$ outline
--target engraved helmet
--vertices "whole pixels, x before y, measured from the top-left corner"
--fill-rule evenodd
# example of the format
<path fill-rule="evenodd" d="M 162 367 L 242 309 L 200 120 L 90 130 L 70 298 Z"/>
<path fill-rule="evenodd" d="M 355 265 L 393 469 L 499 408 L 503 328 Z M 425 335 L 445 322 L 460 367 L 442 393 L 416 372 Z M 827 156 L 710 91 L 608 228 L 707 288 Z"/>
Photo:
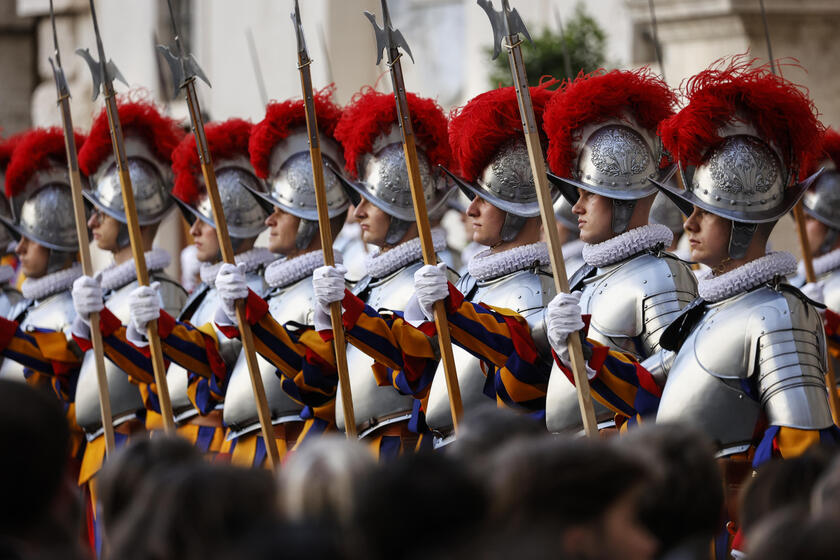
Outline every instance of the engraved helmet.
<path fill-rule="evenodd" d="M 572 204 L 564 196 L 560 196 L 554 201 L 553 206 L 556 220 L 566 229 L 572 232 L 579 233 L 579 228 L 577 218 L 572 211 Z"/>
<path fill-rule="evenodd" d="M 695 206 L 733 221 L 729 247 L 731 258 L 743 258 L 758 224 L 776 221 L 793 207 L 820 172 L 799 182 L 800 172 L 812 163 L 823 134 L 813 103 L 799 87 L 772 74 L 768 65 L 756 68 L 736 57 L 726 67 L 718 66 L 706 70 L 689 80 L 685 94 L 689 102 L 680 112 L 664 122 L 660 129 L 666 148 L 679 162 L 684 190 L 666 182 L 656 185 L 688 215 Z"/>
<path fill-rule="evenodd" d="M 284 102 L 272 102 L 267 106 L 265 118 L 253 128 L 249 145 L 252 164 L 258 176 L 266 180 L 267 191 L 254 191 L 270 212 L 276 207 L 285 212 L 300 218 L 295 246 L 300 249 L 307 247 L 319 230 L 315 188 L 303 102 L 299 100 L 288 100 Z M 313 96 L 319 131 L 319 142 L 324 170 L 324 180 L 329 218 L 334 218 L 345 213 L 349 205 L 349 199 L 340 180 L 332 170 L 340 174 L 344 164 L 340 146 L 333 136 L 334 131 L 342 113 L 340 108 L 331 101 L 332 88 L 326 88 Z"/>
<path fill-rule="evenodd" d="M 823 150 L 825 158 L 820 164 L 824 170 L 811 188 L 806 191 L 803 197 L 803 208 L 805 213 L 827 226 L 827 231 L 818 250 L 820 254 L 826 253 L 833 247 L 840 236 L 840 171 L 837 164 L 840 160 L 840 133 L 830 128 L 826 132 L 823 141 Z"/>
<path fill-rule="evenodd" d="M 265 183 L 256 174 L 248 157 L 248 144 L 253 127 L 251 123 L 241 119 L 231 119 L 223 122 L 207 124 L 205 134 L 213 165 L 225 220 L 235 250 L 243 240 L 254 238 L 265 229 L 265 221 L 269 213 L 263 206 L 255 193 L 265 194 Z M 175 186 L 172 194 L 188 223 L 193 224 L 198 218 L 212 227 L 216 227 L 211 203 L 204 180 L 194 135 L 190 134 L 178 144 L 172 155 L 172 168 L 175 174 Z"/>
<path fill-rule="evenodd" d="M 345 110 L 335 130 L 335 138 L 341 142 L 344 150 L 345 168 L 352 180 L 336 172 L 335 176 L 344 184 L 351 202 L 358 204 L 362 196 L 391 217 L 385 243 L 391 246 L 403 238 L 415 216 L 401 134 L 398 123 L 394 96 L 367 89 L 360 93 Z M 407 98 L 417 145 L 417 156 L 427 212 L 432 215 L 446 202 L 450 187 L 438 167 L 449 164 L 450 155 L 446 117 L 435 101 L 408 93 Z"/>
<path fill-rule="evenodd" d="M 525 142 L 517 98 L 513 87 L 504 87 L 478 95 L 461 108 L 451 120 L 449 130 L 454 163 L 459 173 L 444 169 L 471 201 L 477 196 L 507 213 L 500 233 L 502 241 L 510 241 L 515 238 L 528 219 L 539 216 L 540 210 L 529 156 Z M 544 110 L 553 93 L 545 84 L 530 89 L 538 129 L 542 129 L 542 118 Z"/>
<path fill-rule="evenodd" d="M 127 101 L 118 104 L 118 112 L 125 139 L 125 152 L 137 213 L 138 223 L 142 226 L 159 223 L 173 204 L 171 193 L 173 179 L 171 169 L 171 153 L 182 136 L 175 121 L 162 115 L 153 104 L 146 102 Z M 113 153 L 107 116 L 104 109 L 93 122 L 89 136 L 79 152 L 79 167 L 90 178 L 91 188 L 84 191 L 83 195 L 97 210 L 111 216 L 122 224 L 118 241 L 123 247 L 129 243 L 126 218 L 117 166 Z"/>
<path fill-rule="evenodd" d="M 22 135 L 6 170 L 6 194 L 10 199 L 11 216 L 0 215 L 0 220 L 15 238 L 26 237 L 49 249 L 48 273 L 59 270 L 74 260 L 79 249 L 67 163 L 63 132 L 60 128 L 33 129 Z M 85 138 L 77 134 L 75 138 L 78 147 Z"/>
<path fill-rule="evenodd" d="M 549 176 L 572 205 L 578 201 L 578 188 L 612 199 L 612 231 L 618 235 L 626 230 L 637 201 L 656 193 L 656 186 L 650 181 L 667 178 L 673 171 L 672 167 L 662 165 L 668 160 L 655 131 L 659 123 L 674 113 L 676 94 L 647 68 L 634 71 L 599 71 L 575 79 L 554 96 L 546 108 L 544 127 L 549 139 L 548 160 L 550 171 Z"/>

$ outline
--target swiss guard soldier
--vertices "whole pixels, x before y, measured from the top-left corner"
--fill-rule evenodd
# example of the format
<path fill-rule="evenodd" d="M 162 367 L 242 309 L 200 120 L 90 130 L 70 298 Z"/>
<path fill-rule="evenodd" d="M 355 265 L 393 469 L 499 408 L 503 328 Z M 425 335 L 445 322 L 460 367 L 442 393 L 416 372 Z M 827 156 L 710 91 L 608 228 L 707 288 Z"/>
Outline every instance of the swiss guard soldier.
<path fill-rule="evenodd" d="M 269 103 L 264 120 L 255 126 L 249 145 L 251 161 L 258 176 L 267 181 L 268 191 L 255 193 L 270 214 L 266 220 L 269 230 L 269 250 L 286 257 L 270 264 L 264 271 L 269 290 L 265 298 L 267 311 L 277 327 L 288 324 L 293 332 L 312 327 L 314 308 L 312 273 L 323 261 L 313 177 L 303 103 L 299 99 Z M 300 441 L 334 427 L 334 400 L 309 389 L 304 378 L 280 361 L 281 369 L 262 356 L 258 357 L 280 455 Z M 233 370 L 228 386 L 223 418 L 229 429 L 230 452 L 234 463 L 259 466 L 265 462 L 266 453 L 247 365 L 241 356 Z M 331 101 L 332 89 L 328 88 L 316 94 L 314 101 L 321 138 L 322 157 L 326 164 L 338 169 L 344 166 L 341 150 L 333 135 L 342 113 L 340 108 Z M 346 217 L 349 201 L 339 180 L 331 173 L 324 174 L 332 238 L 341 230 Z M 220 271 L 219 289 L 223 300 L 234 302 L 233 292 L 242 285 L 239 271 L 228 265 L 227 272 Z M 233 308 L 222 305 L 218 322 L 228 335 L 239 335 Z M 318 346 L 332 359 L 332 347 L 317 339 Z M 269 356 L 268 348 L 257 335 L 257 349 Z"/>
<path fill-rule="evenodd" d="M 840 441 L 830 413 L 825 384 L 825 339 L 819 313 L 800 292 L 783 281 L 796 270 L 796 259 L 788 253 L 766 253 L 766 241 L 776 222 L 794 206 L 814 177 L 799 182 L 800 169 L 808 169 L 823 134 L 812 102 L 800 88 L 771 73 L 767 66 L 755 68 L 737 59 L 726 67 L 714 67 L 693 77 L 686 85 L 687 107 L 660 125 L 663 144 L 680 164 L 686 191 L 663 182 L 659 186 L 689 217 L 685 224 L 693 259 L 711 268 L 700 276 L 698 297 L 660 336 L 661 350 L 639 365 L 625 354 L 609 353 L 597 339 L 586 342 L 593 350 L 589 373 L 592 390 L 618 412 L 655 414 L 657 422 L 680 421 L 698 426 L 712 438 L 728 464 L 757 465 L 775 455 L 791 458 L 819 441 Z M 566 352 L 566 336 L 580 327 L 580 306 L 558 296 L 548 307 L 550 340 L 558 356 Z"/>
<path fill-rule="evenodd" d="M 17 278 L 16 261 L 14 251 L 16 243 L 14 238 L 6 227 L 0 227 L 0 317 L 10 318 L 10 314 L 21 300 L 22 296 L 15 287 Z M 21 136 L 14 136 L 8 139 L 0 140 L 0 184 L 5 184 L 5 174 L 13 152 Z M 0 195 L 0 215 L 5 216 L 8 220 L 13 221 L 8 199 Z"/>
<path fill-rule="evenodd" d="M 159 286 L 136 287 L 129 293 L 126 325 L 103 331 L 106 354 L 142 386 L 154 383 L 153 367 L 148 354 L 145 333 L 149 322 L 156 320 L 165 358 L 170 362 L 167 377 L 178 433 L 206 453 L 217 453 L 224 443 L 221 403 L 224 397 L 224 387 L 239 351 L 239 341 L 231 341 L 216 331 L 212 320 L 218 301 L 214 284 L 219 265 L 220 253 L 208 195 L 203 186 L 194 137 L 190 135 L 182 140 L 172 152 L 172 167 L 175 173 L 174 198 L 191 227 L 201 267 L 202 284 L 177 308 L 160 307 Z M 259 190 L 263 185 L 254 174 L 247 157 L 247 144 L 252 125 L 246 121 L 235 119 L 221 123 L 207 125 L 206 132 L 228 225 L 237 260 L 243 264 L 248 281 L 259 292 L 263 292 L 262 267 L 274 257 L 266 250 L 252 248 L 257 236 L 264 228 L 266 214 L 252 193 L 241 185 L 248 184 Z M 154 409 L 157 405 L 156 399 L 149 399 L 147 405 Z M 110 316 L 110 304 L 102 313 L 103 319 Z"/>
<path fill-rule="evenodd" d="M 585 244 L 582 254 L 585 264 L 570 280 L 571 293 L 557 296 L 563 301 L 578 302 L 589 319 L 589 336 L 605 345 L 641 360 L 658 351 L 662 331 L 696 297 L 696 281 L 688 265 L 664 250 L 672 244 L 673 234 L 666 226 L 648 223 L 650 210 L 658 191 L 651 180 L 664 179 L 673 168 L 663 167 L 667 160 L 655 131 L 659 123 L 673 114 L 676 96 L 661 79 L 644 70 L 600 72 L 577 78 L 553 98 L 546 110 L 544 127 L 549 138 L 548 161 L 552 178 L 572 204 L 580 226 L 580 238 Z M 556 432 L 581 427 L 577 397 L 559 370 L 554 370 L 546 399 L 546 421 L 550 431 Z M 595 406 L 599 422 L 609 423 L 610 413 L 606 408 Z"/>
<path fill-rule="evenodd" d="M 88 226 L 98 247 L 112 254 L 114 262 L 98 274 L 99 278 L 81 277 L 74 285 L 74 301 L 78 315 L 73 330 L 81 347 L 89 350 L 89 313 L 102 306 L 102 297 L 120 324 L 129 320 L 129 294 L 137 287 L 136 270 L 132 255 L 120 181 L 112 148 L 107 116 L 104 109 L 94 121 L 87 139 L 78 152 L 80 169 L 90 178 L 90 188 L 82 191 L 92 208 Z M 187 295 L 178 284 L 163 272 L 172 260 L 166 250 L 151 247 L 160 222 L 172 206 L 171 154 L 180 136 L 176 122 L 160 114 L 149 102 L 123 102 L 118 104 L 118 112 L 124 129 L 126 154 L 133 187 L 138 219 L 150 280 L 159 283 L 162 302 L 169 310 L 178 310 Z M 76 397 L 76 419 L 89 440 L 79 480 L 83 484 L 95 476 L 105 456 L 104 432 L 102 427 L 95 358 L 91 351 L 83 358 Z M 116 441 L 122 445 L 129 436 L 144 429 L 144 424 L 151 428 L 161 425 L 146 410 L 144 399 L 150 399 L 148 386 L 141 391 L 116 364 L 106 361 L 105 365 Z M 77 293 L 82 288 L 101 295 L 86 301 L 80 300 Z"/>

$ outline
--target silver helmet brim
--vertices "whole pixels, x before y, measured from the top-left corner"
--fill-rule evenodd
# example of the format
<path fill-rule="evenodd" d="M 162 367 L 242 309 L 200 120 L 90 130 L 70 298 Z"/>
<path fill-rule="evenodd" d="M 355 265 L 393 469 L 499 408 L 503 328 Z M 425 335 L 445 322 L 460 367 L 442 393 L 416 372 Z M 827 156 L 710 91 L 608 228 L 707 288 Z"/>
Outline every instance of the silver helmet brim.
<path fill-rule="evenodd" d="M 579 197 L 576 190 L 579 188 L 591 193 L 597 194 L 611 199 L 626 200 L 639 200 L 657 192 L 657 188 L 652 185 L 648 188 L 634 191 L 621 191 L 613 189 L 603 188 L 572 179 L 558 176 L 548 171 L 547 175 L 552 182 L 560 188 L 562 194 L 571 204 L 575 204 Z M 669 181 L 675 170 L 675 166 L 670 166 L 667 170 L 663 172 L 664 177 L 662 181 Z"/>
<path fill-rule="evenodd" d="M 477 196 L 487 201 L 496 207 L 509 213 L 519 216 L 529 218 L 539 216 L 540 212 L 539 202 L 537 201 L 530 203 L 516 203 L 504 200 L 494 195 L 488 191 L 475 186 L 459 177 L 441 164 L 440 169 L 447 174 L 471 200 Z"/>
<path fill-rule="evenodd" d="M 693 191 L 686 189 L 682 189 L 666 181 L 650 180 L 656 187 L 673 201 L 687 217 L 693 212 L 695 206 L 711 213 L 737 222 L 758 224 L 776 221 L 791 210 L 820 175 L 823 170 L 821 169 L 804 180 L 785 190 L 784 196 L 781 203 L 776 208 L 755 212 L 748 213 L 736 210 L 726 210 L 712 205 L 694 195 Z"/>
<path fill-rule="evenodd" d="M 72 252 L 80 250 L 78 244 L 70 245 L 62 245 L 53 243 L 45 240 L 33 232 L 26 231 L 8 217 L 0 215 L 0 223 L 5 226 L 18 243 L 23 236 L 34 241 L 45 248 L 66 252 Z"/>
<path fill-rule="evenodd" d="M 182 214 L 190 225 L 194 224 L 196 218 L 215 229 L 217 228 L 212 218 L 204 215 L 188 204 L 175 197 L 173 197 Z M 247 239 L 258 236 L 262 232 L 268 227 L 264 224 L 258 227 L 250 228 L 249 229 L 241 228 L 228 224 L 228 232 L 231 237 L 238 239 Z"/>
<path fill-rule="evenodd" d="M 127 224 L 127 219 L 125 213 L 113 209 L 109 207 L 91 190 L 83 189 L 82 192 L 83 197 L 98 210 L 115 219 L 122 224 Z M 138 214 L 137 219 L 140 226 L 159 224 L 171 208 L 171 201 L 174 197 L 167 195 L 170 199 L 170 203 L 166 205 L 162 211 L 152 216 L 143 217 Z"/>
<path fill-rule="evenodd" d="M 258 200 L 269 213 L 273 213 L 275 206 L 281 209 L 285 212 L 299 218 L 311 221 L 318 221 L 319 219 L 317 207 L 313 209 L 307 209 L 294 207 L 280 201 L 273 197 L 270 193 L 262 192 L 243 182 L 239 184 L 252 194 L 256 196 Z M 338 216 L 349 208 L 350 200 L 342 204 L 338 207 L 329 209 L 328 214 L 331 219 Z M 332 171 L 328 164 L 324 163 L 324 168 Z"/>

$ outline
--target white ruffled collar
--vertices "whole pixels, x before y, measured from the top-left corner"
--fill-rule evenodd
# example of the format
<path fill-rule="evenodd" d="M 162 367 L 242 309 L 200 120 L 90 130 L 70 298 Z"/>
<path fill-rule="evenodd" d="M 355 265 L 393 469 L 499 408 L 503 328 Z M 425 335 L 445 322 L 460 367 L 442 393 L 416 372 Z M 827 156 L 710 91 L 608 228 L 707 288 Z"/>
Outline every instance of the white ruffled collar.
<path fill-rule="evenodd" d="M 135 280 L 137 271 L 133 258 L 118 265 L 113 264 L 101 271 L 101 287 L 105 290 L 112 290 L 120 288 Z M 168 252 L 160 248 L 154 248 L 144 254 L 147 268 L 150 271 L 157 271 L 165 269 L 171 262 L 171 257 Z"/>
<path fill-rule="evenodd" d="M 366 271 L 369 276 L 376 279 L 385 277 L 393 272 L 422 259 L 422 251 L 419 237 L 398 245 L 383 253 L 379 249 L 373 252 L 366 258 Z M 435 227 L 432 231 L 433 245 L 436 253 L 446 249 L 446 242 L 445 231 Z"/>
<path fill-rule="evenodd" d="M 516 247 L 494 254 L 491 249 L 487 249 L 475 255 L 468 264 L 468 271 L 471 276 L 479 281 L 491 280 L 517 271 L 532 267 L 537 263 L 541 266 L 550 264 L 547 246 L 544 242 L 530 244 Z"/>
<path fill-rule="evenodd" d="M 712 276 L 711 270 L 701 273 L 698 278 L 698 294 L 706 301 L 712 303 L 720 301 L 739 294 L 772 280 L 777 277 L 783 278 L 795 272 L 797 264 L 796 258 L 792 254 L 785 252 L 771 252 L 764 256 L 749 262 L 719 276 Z"/>
<path fill-rule="evenodd" d="M 24 298 L 30 300 L 39 300 L 57 293 L 69 290 L 72 286 L 73 282 L 83 274 L 80 263 L 74 263 L 71 267 L 49 274 L 39 278 L 26 278 L 21 286 L 21 291 Z"/>
<path fill-rule="evenodd" d="M 0 265 L 0 284 L 10 283 L 16 275 L 16 271 L 12 266 L 6 265 Z"/>
<path fill-rule="evenodd" d="M 315 250 L 290 259 L 280 259 L 270 264 L 265 271 L 265 280 L 271 289 L 282 288 L 290 285 L 306 277 L 311 275 L 316 268 L 324 264 L 322 250 Z M 342 263 L 342 254 L 334 249 L 334 258 L 336 263 Z"/>
<path fill-rule="evenodd" d="M 673 234 L 666 226 L 659 224 L 649 224 L 628 231 L 600 243 L 594 244 L 585 244 L 582 250 L 582 255 L 585 262 L 592 266 L 601 267 L 613 264 L 658 245 L 669 247 L 673 240 Z"/>
<path fill-rule="evenodd" d="M 816 278 L 825 274 L 840 268 L 840 247 L 839 249 L 835 249 L 819 257 L 813 259 L 813 266 Z M 803 278 L 805 277 L 804 262 L 799 262 L 797 269 L 797 274 Z"/>
<path fill-rule="evenodd" d="M 279 256 L 269 251 L 267 248 L 259 247 L 235 255 L 235 260 L 236 264 L 245 263 L 245 273 L 253 272 L 262 266 L 279 258 Z M 215 280 L 219 270 L 223 263 L 219 262 L 213 264 L 203 263 L 200 268 L 200 277 L 203 282 L 211 288 L 215 287 Z"/>

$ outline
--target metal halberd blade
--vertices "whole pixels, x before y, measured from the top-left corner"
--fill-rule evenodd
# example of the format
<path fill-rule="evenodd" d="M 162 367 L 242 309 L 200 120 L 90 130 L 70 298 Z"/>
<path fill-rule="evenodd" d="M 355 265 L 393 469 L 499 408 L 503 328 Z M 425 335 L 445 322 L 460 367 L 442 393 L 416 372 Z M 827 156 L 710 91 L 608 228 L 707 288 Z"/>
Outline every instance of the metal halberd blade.
<path fill-rule="evenodd" d="M 48 59 L 52 68 L 59 98 L 64 97 L 70 97 L 69 88 L 63 70 L 60 57 L 60 53 L 57 36 L 55 16 L 53 4 L 53 0 L 50 0 L 50 15 L 52 27 L 54 46 L 54 54 L 55 62 L 52 57 Z"/>
<path fill-rule="evenodd" d="M 494 37 L 493 42 L 494 53 L 492 58 L 495 60 L 500 53 L 505 37 L 521 34 L 530 42 L 532 42 L 531 37 L 516 9 L 511 10 L 509 4 L 508 0 L 502 0 L 502 10 L 496 11 L 493 7 L 492 0 L 477 0 L 478 5 L 487 13 L 491 23 Z"/>
<path fill-rule="evenodd" d="M 112 60 L 105 62 L 104 49 L 101 38 L 94 4 L 94 0 L 89 1 L 95 36 L 100 60 L 96 60 L 91 54 L 87 48 L 83 49 L 76 49 L 76 53 L 82 57 L 87 63 L 92 75 L 93 85 L 92 100 L 96 100 L 102 87 L 112 88 L 113 81 L 118 80 L 128 87 L 128 84 Z"/>
<path fill-rule="evenodd" d="M 170 14 L 175 44 L 175 49 L 171 49 L 167 46 L 159 45 L 157 47 L 158 52 L 163 56 L 169 67 L 173 77 L 174 93 L 173 97 L 177 97 L 180 91 L 188 81 L 194 78 L 198 78 L 210 87 L 212 87 L 207 77 L 192 54 L 184 52 L 172 5 L 171 0 L 167 0 Z"/>
<path fill-rule="evenodd" d="M 387 0 L 381 0 L 383 16 L 383 26 L 379 27 L 376 21 L 375 15 L 366 11 L 364 13 L 373 26 L 376 38 L 377 59 L 376 64 L 379 65 L 383 59 L 383 50 L 388 50 L 389 54 L 388 62 L 394 61 L 399 48 L 402 48 L 414 63 L 413 55 L 405 39 L 400 31 L 393 28 L 387 4 Z"/>
<path fill-rule="evenodd" d="M 291 15 L 296 35 L 298 53 L 302 55 L 301 58 L 308 61 L 309 57 L 304 35 L 300 14 L 299 4 L 298 0 L 294 0 L 294 11 Z"/>

